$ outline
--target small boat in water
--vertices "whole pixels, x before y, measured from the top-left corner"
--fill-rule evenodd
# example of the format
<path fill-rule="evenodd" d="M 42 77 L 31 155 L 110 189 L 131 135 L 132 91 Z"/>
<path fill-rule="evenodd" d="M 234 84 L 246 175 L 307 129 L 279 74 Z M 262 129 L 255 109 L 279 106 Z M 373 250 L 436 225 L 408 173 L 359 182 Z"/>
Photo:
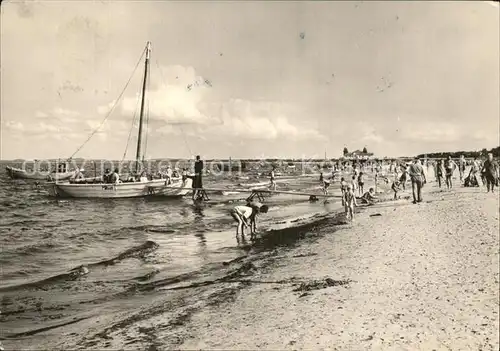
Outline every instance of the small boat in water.
<path fill-rule="evenodd" d="M 80 198 L 126 198 L 156 196 L 179 197 L 184 196 L 192 192 L 192 180 L 188 178 L 184 181 L 181 179 L 172 181 L 169 185 L 165 179 L 159 179 L 143 182 L 126 182 L 110 184 L 108 183 L 86 184 L 65 182 L 65 183 L 54 182 L 47 184 L 46 188 L 51 196 L 59 197 Z"/>
<path fill-rule="evenodd" d="M 66 167 L 58 167 L 58 169 L 53 171 L 42 171 L 38 169 L 28 170 L 23 169 L 10 166 L 7 166 L 6 169 L 8 176 L 13 179 L 39 180 L 45 180 L 49 181 L 54 180 L 65 180 L 69 179 L 75 175 L 75 171 L 68 171 Z M 60 163 L 59 166 L 63 166 Z"/>
<path fill-rule="evenodd" d="M 156 196 L 181 197 L 192 192 L 192 179 L 185 177 L 171 177 L 167 179 L 153 179 L 145 177 L 141 174 L 142 140 L 146 90 L 147 85 L 150 59 L 151 45 L 149 41 L 144 51 L 145 59 L 144 77 L 142 87 L 140 115 L 139 118 L 139 127 L 137 145 L 135 175 L 131 181 L 122 181 L 118 179 L 114 182 L 105 182 L 95 179 L 90 183 L 83 181 L 62 181 L 56 180 L 55 182 L 47 183 L 46 187 L 50 196 L 76 198 L 130 198 Z"/>

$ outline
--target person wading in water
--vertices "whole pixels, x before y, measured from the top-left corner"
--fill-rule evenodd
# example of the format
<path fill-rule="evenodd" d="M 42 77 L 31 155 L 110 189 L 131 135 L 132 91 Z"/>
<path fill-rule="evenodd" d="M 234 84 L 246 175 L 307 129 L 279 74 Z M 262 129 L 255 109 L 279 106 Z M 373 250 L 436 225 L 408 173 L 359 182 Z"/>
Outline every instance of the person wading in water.
<path fill-rule="evenodd" d="M 203 187 L 202 180 L 202 175 L 204 167 L 203 161 L 201 160 L 199 154 L 198 156 L 197 154 L 196 159 L 194 166 L 194 170 L 193 189 L 194 187 L 193 196 L 193 200 L 197 200 L 199 196 L 200 193 L 201 195 L 201 188 Z"/>
<path fill-rule="evenodd" d="M 410 165 L 408 169 L 408 173 L 410 177 L 412 185 L 413 199 L 413 203 L 422 202 L 422 197 L 421 190 L 426 182 L 426 177 L 423 168 L 419 159 L 416 159 L 413 164 Z"/>

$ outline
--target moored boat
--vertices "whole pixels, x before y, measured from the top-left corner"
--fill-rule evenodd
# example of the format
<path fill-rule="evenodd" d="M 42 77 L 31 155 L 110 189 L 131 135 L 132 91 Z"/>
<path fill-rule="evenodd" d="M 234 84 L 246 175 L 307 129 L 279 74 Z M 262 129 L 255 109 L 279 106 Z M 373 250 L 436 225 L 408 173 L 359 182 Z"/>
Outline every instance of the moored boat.
<path fill-rule="evenodd" d="M 50 171 L 41 171 L 39 170 L 29 171 L 14 167 L 8 166 L 7 165 L 6 169 L 8 176 L 13 179 L 39 180 L 66 180 L 70 178 L 75 175 L 75 171 L 55 172 L 57 171 L 48 172 Z"/>
<path fill-rule="evenodd" d="M 157 179 L 145 182 L 127 182 L 112 184 L 105 183 L 91 184 L 84 184 L 65 182 L 53 182 L 46 185 L 49 195 L 57 197 L 72 198 L 126 198 L 156 196 L 181 197 L 192 192 L 192 180 L 188 178 L 184 181 L 180 180 L 174 181 L 167 185 L 166 179 Z"/>
<path fill-rule="evenodd" d="M 141 103 L 139 119 L 139 126 L 136 157 L 136 167 L 134 176 L 132 181 L 122 181 L 116 178 L 114 182 L 106 181 L 106 182 L 95 179 L 91 182 L 69 181 L 62 182 L 57 180 L 46 185 L 48 191 L 50 196 L 76 198 L 130 198 L 155 196 L 180 197 L 192 192 L 192 180 L 186 177 L 180 178 L 158 179 L 148 179 L 141 175 L 142 163 L 141 164 L 142 151 L 141 153 L 146 90 L 148 78 L 151 47 L 150 41 L 148 42 L 144 51 L 145 59 L 144 77 L 142 86 Z"/>

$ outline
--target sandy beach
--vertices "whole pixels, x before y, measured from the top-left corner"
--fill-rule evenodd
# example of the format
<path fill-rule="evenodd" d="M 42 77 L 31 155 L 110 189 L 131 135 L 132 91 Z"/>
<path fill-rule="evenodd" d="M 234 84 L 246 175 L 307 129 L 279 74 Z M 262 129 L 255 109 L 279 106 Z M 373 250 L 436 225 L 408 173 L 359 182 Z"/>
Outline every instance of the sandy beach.
<path fill-rule="evenodd" d="M 257 349 L 412 350 L 499 350 L 499 205 L 498 196 L 477 188 L 458 188 L 451 191 L 441 191 L 429 185 L 424 190 L 424 203 L 414 205 L 408 200 L 389 201 L 359 210 L 354 224 L 326 227 L 309 233 L 298 247 L 281 251 L 270 264 L 261 265 L 254 261 L 242 289 L 226 302 L 205 308 L 193 315 L 183 327 L 181 342 L 174 347 L 184 349 Z M 171 341 L 159 338 L 156 345 L 171 345 Z"/>

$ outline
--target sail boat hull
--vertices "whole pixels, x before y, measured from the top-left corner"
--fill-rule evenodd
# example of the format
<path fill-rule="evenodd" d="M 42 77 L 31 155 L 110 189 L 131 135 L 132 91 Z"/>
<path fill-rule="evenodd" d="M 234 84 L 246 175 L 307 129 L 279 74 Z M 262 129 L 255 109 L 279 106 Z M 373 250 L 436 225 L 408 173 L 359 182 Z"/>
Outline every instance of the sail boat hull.
<path fill-rule="evenodd" d="M 184 181 L 175 181 L 168 185 L 165 184 L 165 180 L 155 180 L 147 182 L 136 182 L 113 184 L 82 184 L 60 183 L 56 182 L 47 184 L 46 187 L 50 196 L 64 198 L 132 198 L 158 196 L 171 197 L 182 197 L 192 192 L 192 179 L 187 179 Z"/>
<path fill-rule="evenodd" d="M 65 180 L 70 178 L 75 175 L 75 171 L 58 173 L 59 172 L 44 172 L 40 171 L 32 172 L 28 172 L 24 170 L 13 167 L 7 166 L 6 171 L 10 178 L 15 179 L 19 179 L 42 180 L 47 180 L 49 176 L 54 179 L 59 180 Z"/>

